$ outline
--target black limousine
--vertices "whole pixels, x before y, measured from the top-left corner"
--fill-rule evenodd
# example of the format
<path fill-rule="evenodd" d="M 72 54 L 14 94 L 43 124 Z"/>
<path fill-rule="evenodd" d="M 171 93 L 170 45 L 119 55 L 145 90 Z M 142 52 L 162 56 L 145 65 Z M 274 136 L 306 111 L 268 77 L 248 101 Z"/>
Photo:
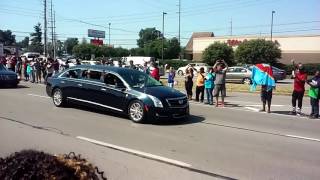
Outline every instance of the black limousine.
<path fill-rule="evenodd" d="M 47 93 L 53 100 L 54 105 L 58 107 L 63 106 L 70 102 L 104 109 L 126 114 L 127 114 L 132 121 L 139 123 L 145 122 L 152 119 L 160 119 L 164 118 L 168 119 L 187 118 L 189 115 L 189 104 L 186 95 L 172 88 L 164 86 L 162 84 L 146 74 L 137 70 L 115 67 L 96 65 L 91 66 L 83 65 L 75 66 L 60 73 L 48 79 L 46 89 Z"/>
<path fill-rule="evenodd" d="M 20 81 L 20 77 L 14 72 L 10 70 L 9 70 L 2 64 L 0 64 L 0 86 L 3 87 L 1 86 L 17 87 L 17 85 L 18 85 Z"/>

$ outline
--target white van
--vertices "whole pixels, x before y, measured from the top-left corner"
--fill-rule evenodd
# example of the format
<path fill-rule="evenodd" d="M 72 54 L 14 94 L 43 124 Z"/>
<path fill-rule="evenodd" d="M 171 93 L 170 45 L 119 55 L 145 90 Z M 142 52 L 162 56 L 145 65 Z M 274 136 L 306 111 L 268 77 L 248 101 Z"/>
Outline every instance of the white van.
<path fill-rule="evenodd" d="M 29 61 L 33 60 L 33 58 L 37 58 L 40 57 L 40 53 L 34 52 L 29 52 L 22 54 L 21 57 L 26 57 L 28 60 Z"/>

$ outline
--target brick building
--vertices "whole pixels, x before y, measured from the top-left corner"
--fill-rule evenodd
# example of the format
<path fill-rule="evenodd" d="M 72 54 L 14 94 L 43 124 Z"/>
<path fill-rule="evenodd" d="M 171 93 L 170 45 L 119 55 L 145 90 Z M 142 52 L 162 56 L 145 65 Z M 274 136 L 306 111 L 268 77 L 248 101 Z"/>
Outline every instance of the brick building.
<path fill-rule="evenodd" d="M 277 41 L 280 45 L 280 49 L 282 50 L 282 57 L 279 62 L 286 64 L 290 64 L 292 59 L 296 59 L 296 62 L 309 63 L 320 63 L 320 35 L 298 35 L 286 36 L 283 35 L 279 36 L 273 36 L 273 41 Z M 226 43 L 236 49 L 238 45 L 242 42 L 246 40 L 255 39 L 263 39 L 270 40 L 270 36 L 233 36 L 215 37 L 212 32 L 195 32 L 190 39 L 186 46 L 185 57 L 187 59 L 198 61 L 201 61 L 203 51 L 211 44 L 215 42 L 222 42 Z"/>

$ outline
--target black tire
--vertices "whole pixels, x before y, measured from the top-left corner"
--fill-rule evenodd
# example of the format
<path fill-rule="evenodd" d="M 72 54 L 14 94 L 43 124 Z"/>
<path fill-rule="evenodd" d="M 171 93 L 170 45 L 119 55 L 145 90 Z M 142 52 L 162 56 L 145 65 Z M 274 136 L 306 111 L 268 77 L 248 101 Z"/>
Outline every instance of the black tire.
<path fill-rule="evenodd" d="M 66 104 L 66 100 L 61 89 L 57 88 L 56 87 L 53 91 L 52 95 L 52 99 L 55 106 L 58 107 L 64 107 Z"/>
<path fill-rule="evenodd" d="M 243 84 L 251 85 L 252 83 L 251 79 L 249 78 L 244 78 L 242 81 Z"/>
<path fill-rule="evenodd" d="M 145 115 L 146 117 L 145 109 L 144 111 L 144 106 L 142 102 L 138 100 L 134 100 L 131 102 L 130 103 L 128 107 L 128 115 L 131 120 L 136 123 L 144 123 L 146 118 Z"/>
<path fill-rule="evenodd" d="M 178 73 L 179 76 L 183 76 L 183 71 L 181 70 L 179 70 Z"/>

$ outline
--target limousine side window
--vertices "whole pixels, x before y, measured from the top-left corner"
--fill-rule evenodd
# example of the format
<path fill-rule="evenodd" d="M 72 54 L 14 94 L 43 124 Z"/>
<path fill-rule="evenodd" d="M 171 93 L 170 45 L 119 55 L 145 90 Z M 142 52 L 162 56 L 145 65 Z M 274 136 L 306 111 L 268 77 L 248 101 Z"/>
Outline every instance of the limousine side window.
<path fill-rule="evenodd" d="M 79 70 L 77 69 L 73 70 L 70 70 L 63 74 L 61 77 L 70 78 L 74 78 L 75 79 L 79 78 L 79 74 L 78 76 L 79 72 Z"/>
<path fill-rule="evenodd" d="M 100 82 L 101 75 L 102 73 L 98 71 L 90 70 L 84 70 L 82 73 L 82 78 L 85 79 L 96 81 L 99 81 Z"/>
<path fill-rule="evenodd" d="M 109 86 L 118 87 L 119 85 L 123 86 L 123 82 L 116 76 L 113 74 L 109 73 L 107 74 L 106 74 L 104 79 L 104 83 Z"/>

